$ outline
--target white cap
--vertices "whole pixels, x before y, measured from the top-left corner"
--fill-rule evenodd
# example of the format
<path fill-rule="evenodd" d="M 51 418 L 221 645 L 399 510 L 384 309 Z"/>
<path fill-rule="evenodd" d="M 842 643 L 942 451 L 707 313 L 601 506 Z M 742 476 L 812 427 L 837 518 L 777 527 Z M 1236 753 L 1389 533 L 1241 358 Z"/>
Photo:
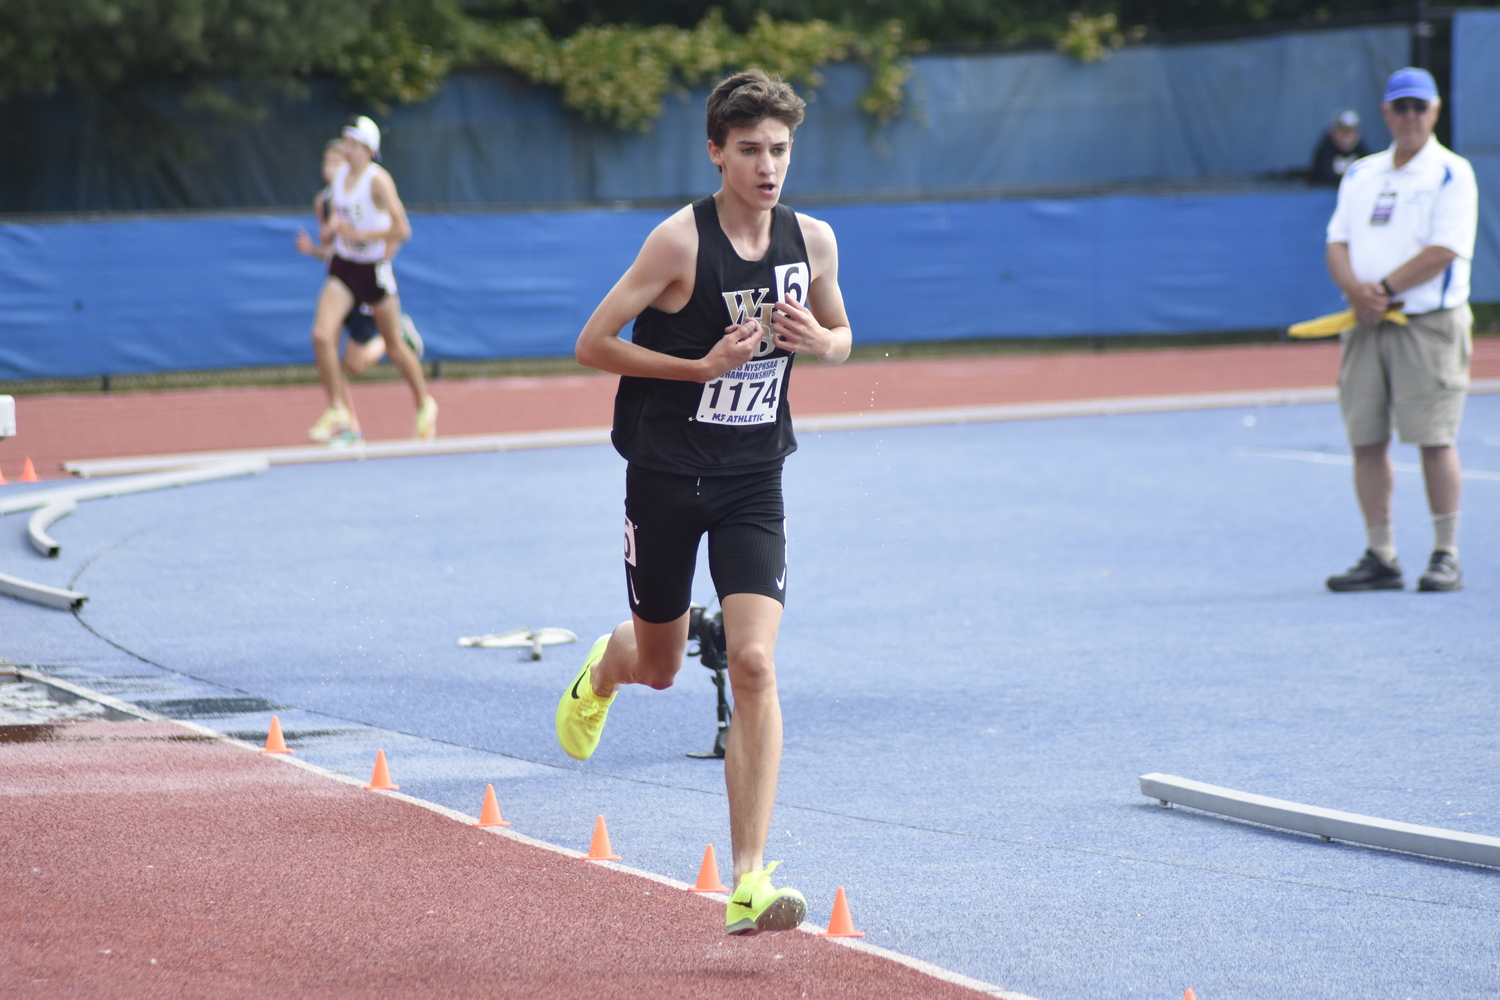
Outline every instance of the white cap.
<path fill-rule="evenodd" d="M 1342 127 L 1351 128 L 1358 127 L 1360 123 L 1360 117 L 1356 111 L 1350 109 L 1338 112 L 1334 119 L 1334 125 Z"/>
<path fill-rule="evenodd" d="M 344 127 L 342 134 L 346 137 L 352 138 L 367 146 L 376 160 L 380 159 L 380 131 L 378 127 L 369 117 L 361 116 L 356 119 L 354 124 Z"/>

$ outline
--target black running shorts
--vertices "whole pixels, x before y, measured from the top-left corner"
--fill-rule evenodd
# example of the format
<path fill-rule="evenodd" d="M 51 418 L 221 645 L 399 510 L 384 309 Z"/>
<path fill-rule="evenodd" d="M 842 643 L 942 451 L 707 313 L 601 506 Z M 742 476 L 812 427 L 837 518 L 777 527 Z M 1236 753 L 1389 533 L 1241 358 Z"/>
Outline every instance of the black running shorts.
<path fill-rule="evenodd" d="M 347 287 L 354 297 L 356 305 L 365 304 L 378 304 L 389 294 L 396 294 L 396 284 L 390 260 L 368 263 L 352 262 L 334 254 L 330 262 L 328 272 L 330 277 L 338 279 Z"/>
<path fill-rule="evenodd" d="M 733 594 L 750 593 L 764 595 L 784 604 L 787 572 L 785 522 L 780 468 L 741 475 L 701 477 L 656 471 L 629 465 L 626 476 L 625 563 L 628 599 L 633 613 L 649 623 L 668 623 L 682 616 L 689 608 L 699 540 L 707 532 L 710 569 L 719 599 Z"/>

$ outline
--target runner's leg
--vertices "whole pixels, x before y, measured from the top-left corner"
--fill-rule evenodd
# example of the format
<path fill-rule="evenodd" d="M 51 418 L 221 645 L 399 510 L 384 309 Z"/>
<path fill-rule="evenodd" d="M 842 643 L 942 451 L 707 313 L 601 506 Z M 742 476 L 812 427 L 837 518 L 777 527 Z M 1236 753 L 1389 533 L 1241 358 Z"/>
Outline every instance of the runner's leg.
<path fill-rule="evenodd" d="M 373 312 L 385 346 L 385 352 L 411 388 L 415 404 L 419 409 L 429 394 L 420 363 L 405 342 L 401 334 L 400 319 L 401 314 L 399 296 L 388 294 L 373 306 Z"/>
<path fill-rule="evenodd" d="M 607 697 L 621 684 L 640 683 L 660 691 L 670 687 L 683 664 L 687 640 L 689 615 L 685 613 L 678 619 L 665 623 L 649 623 L 636 616 L 616 627 L 603 657 L 594 668 L 591 679 L 597 696 Z"/>
<path fill-rule="evenodd" d="M 343 364 L 348 375 L 352 377 L 360 376 L 385 355 L 385 346 L 383 338 L 376 336 L 362 342 L 358 341 L 351 335 L 345 346 Z"/>
<path fill-rule="evenodd" d="M 339 346 L 344 320 L 355 304 L 353 295 L 342 281 L 331 277 L 326 280 L 317 304 L 312 334 L 316 363 L 331 408 L 341 408 L 349 412 L 352 429 L 359 429 L 348 385 L 339 357 Z"/>
<path fill-rule="evenodd" d="M 730 677 L 734 701 L 734 716 L 729 733 L 725 758 L 725 775 L 729 807 L 735 886 L 743 875 L 764 868 L 764 853 L 775 799 L 782 746 L 782 721 L 775 675 L 774 650 L 783 610 L 782 603 L 765 595 L 741 593 L 722 597 Z"/>

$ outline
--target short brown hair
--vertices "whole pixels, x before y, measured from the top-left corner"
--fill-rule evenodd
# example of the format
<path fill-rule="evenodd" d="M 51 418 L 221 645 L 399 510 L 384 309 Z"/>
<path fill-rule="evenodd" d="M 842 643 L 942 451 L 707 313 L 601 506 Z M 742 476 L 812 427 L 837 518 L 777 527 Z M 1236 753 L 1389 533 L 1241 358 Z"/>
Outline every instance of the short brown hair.
<path fill-rule="evenodd" d="M 720 148 L 724 145 L 730 130 L 752 126 L 767 118 L 774 118 L 785 123 L 792 132 L 802 123 L 806 104 L 783 79 L 769 75 L 759 68 L 752 68 L 727 78 L 718 84 L 708 98 L 706 122 L 708 139 Z"/>

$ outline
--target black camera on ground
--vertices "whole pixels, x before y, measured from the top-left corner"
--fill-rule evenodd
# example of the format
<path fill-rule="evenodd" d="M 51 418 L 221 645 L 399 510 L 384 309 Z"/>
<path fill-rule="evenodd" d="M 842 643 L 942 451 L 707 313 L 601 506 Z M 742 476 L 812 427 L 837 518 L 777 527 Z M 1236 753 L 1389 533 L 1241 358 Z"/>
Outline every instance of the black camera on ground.
<path fill-rule="evenodd" d="M 697 655 L 706 668 L 717 671 L 727 669 L 727 646 L 723 624 L 722 609 L 709 616 L 705 607 L 691 606 L 689 610 L 689 639 L 698 643 L 698 650 L 690 650 L 688 655 Z"/>
<path fill-rule="evenodd" d="M 689 610 L 689 639 L 697 643 L 697 648 L 688 650 L 688 656 L 697 655 L 704 666 L 712 671 L 717 694 L 717 730 L 713 749 L 705 753 L 689 753 L 689 757 L 700 759 L 719 759 L 724 758 L 732 712 L 726 688 L 727 651 L 722 608 L 710 616 L 705 607 L 691 606 Z"/>

